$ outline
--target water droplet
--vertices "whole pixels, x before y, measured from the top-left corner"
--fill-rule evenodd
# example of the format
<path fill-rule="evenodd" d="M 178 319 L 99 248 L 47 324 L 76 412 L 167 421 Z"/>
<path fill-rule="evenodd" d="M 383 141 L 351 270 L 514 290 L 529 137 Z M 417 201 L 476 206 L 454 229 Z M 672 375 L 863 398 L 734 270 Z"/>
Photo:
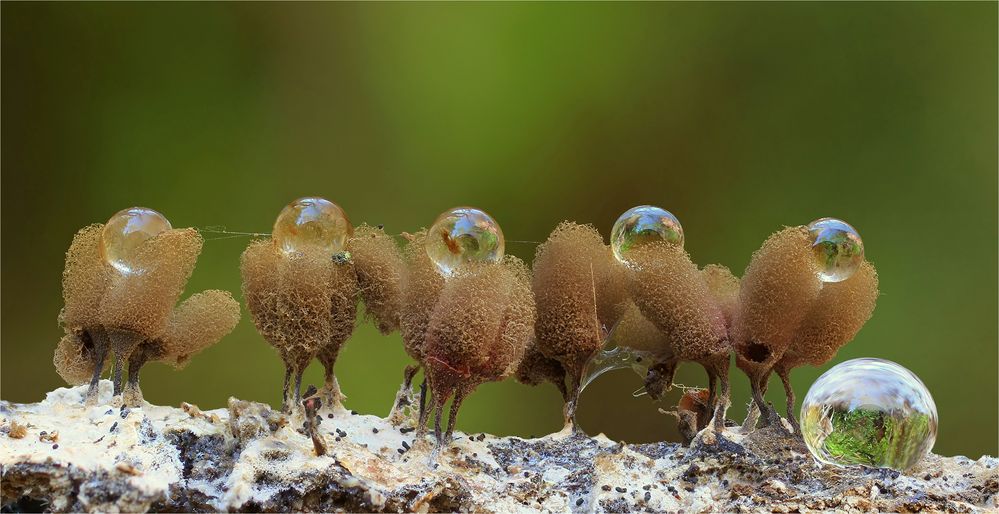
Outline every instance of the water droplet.
<path fill-rule="evenodd" d="M 820 267 L 820 277 L 823 282 L 838 282 L 848 279 L 858 268 L 864 257 L 864 247 L 860 235 L 852 226 L 841 220 L 833 218 L 822 218 L 812 222 L 807 227 L 813 238 L 813 250 L 817 261 Z"/>
<path fill-rule="evenodd" d="M 932 449 L 937 433 L 938 419 L 935 404 L 925 385 L 911 372 L 898 364 L 882 359 L 865 358 L 847 361 L 834 367 L 822 375 L 811 387 L 804 400 L 801 410 L 801 428 L 807 446 L 817 460 L 824 463 L 842 465 L 858 464 L 904 470 L 913 466 Z"/>
<path fill-rule="evenodd" d="M 101 254 L 105 261 L 123 274 L 136 274 L 144 271 L 136 266 L 134 262 L 135 251 L 147 240 L 159 234 L 172 228 L 170 223 L 163 215 L 156 211 L 145 207 L 133 207 L 120 211 L 111 217 L 103 228 L 101 236 Z"/>
<path fill-rule="evenodd" d="M 348 238 L 353 235 L 353 228 L 344 211 L 338 205 L 323 198 L 315 197 L 307 197 L 296 200 L 284 208 L 276 219 L 272 234 L 273 240 L 285 254 L 290 254 L 308 251 L 320 251 L 330 256 L 342 251 Z"/>
<path fill-rule="evenodd" d="M 627 252 L 636 246 L 657 241 L 665 241 L 682 246 L 684 241 L 683 230 L 679 221 L 672 213 L 658 207 L 645 205 L 632 208 L 621 215 L 614 224 L 611 233 L 611 244 L 614 255 L 621 263 L 627 263 Z"/>
<path fill-rule="evenodd" d="M 469 207 L 458 207 L 442 213 L 435 221 L 428 232 L 426 247 L 427 254 L 436 265 L 443 275 L 449 276 L 465 262 L 498 262 L 503 258 L 505 245 L 502 231 L 496 221 L 484 211 Z"/>
<path fill-rule="evenodd" d="M 647 375 L 649 365 L 652 361 L 650 353 L 636 350 L 626 347 L 620 346 L 610 349 L 600 350 L 588 363 L 583 376 L 580 387 L 580 392 L 601 375 L 607 372 L 619 369 L 631 369 L 643 379 Z"/>

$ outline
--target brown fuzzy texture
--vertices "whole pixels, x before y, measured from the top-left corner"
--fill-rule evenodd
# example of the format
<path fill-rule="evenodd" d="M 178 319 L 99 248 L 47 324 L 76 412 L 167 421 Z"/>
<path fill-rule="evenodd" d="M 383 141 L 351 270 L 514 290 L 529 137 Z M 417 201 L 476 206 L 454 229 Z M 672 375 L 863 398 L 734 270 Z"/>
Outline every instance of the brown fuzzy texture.
<path fill-rule="evenodd" d="M 634 264 L 630 282 L 632 297 L 642 314 L 665 334 L 669 341 L 673 355 L 680 360 L 698 361 L 728 350 L 728 337 L 722 312 L 716 304 L 714 298 L 697 267 L 680 246 L 662 243 L 645 245 L 632 249 L 631 260 Z"/>
<path fill-rule="evenodd" d="M 162 360 L 180 369 L 184 367 L 194 355 L 214 344 L 232 331 L 240 320 L 240 306 L 230 293 L 218 290 L 207 290 L 191 296 L 175 308 L 168 322 L 165 334 L 162 338 Z"/>
<path fill-rule="evenodd" d="M 467 265 L 465 270 L 447 280 L 432 315 L 427 331 L 425 347 L 425 363 L 431 375 L 447 376 L 447 381 L 460 381 L 457 385 L 467 390 L 479 383 L 503 379 L 513 374 L 524 356 L 531 336 L 530 328 L 534 319 L 534 302 L 527 283 L 526 270 L 519 260 L 509 257 L 500 264 Z"/>
<path fill-rule="evenodd" d="M 96 383 L 101 374 L 114 357 L 114 388 L 116 396 L 122 393 L 122 375 L 127 361 L 129 372 L 129 382 L 125 400 L 131 405 L 142 401 L 137 382 L 139 370 L 148 360 L 165 359 L 175 364 L 216 341 L 231 330 L 239 318 L 238 303 L 226 293 L 212 291 L 194 296 L 175 310 L 174 307 L 192 272 L 204 241 L 195 229 L 175 229 L 164 232 L 142 243 L 132 258 L 140 273 L 121 274 L 105 262 L 100 250 L 103 225 L 88 226 L 78 232 L 67 254 L 63 283 L 65 304 L 59 318 L 67 334 L 57 347 L 53 361 L 60 375 L 72 383 L 86 382 L 85 372 L 89 372 L 91 385 L 87 401 L 96 401 Z M 185 320 L 178 326 L 175 319 L 178 314 Z M 213 299 L 203 306 L 197 302 Z M 174 335 L 169 334 L 172 319 Z M 177 335 L 181 325 L 184 333 Z"/>
<path fill-rule="evenodd" d="M 166 231 L 147 241 L 138 250 L 135 258 L 136 266 L 146 271 L 132 275 L 114 274 L 110 281 L 110 286 L 101 305 L 100 316 L 102 325 L 109 329 L 125 330 L 140 335 L 145 339 L 157 338 L 163 334 L 173 309 L 193 269 L 202 246 L 202 238 L 196 230 L 188 228 Z"/>
<path fill-rule="evenodd" d="M 853 275 L 845 281 L 825 284 L 797 331 L 793 342 L 778 364 L 777 369 L 789 369 L 806 364 L 817 366 L 824 364 L 833 358 L 840 348 L 851 341 L 872 315 L 878 295 L 878 278 L 875 268 L 865 260 Z"/>
<path fill-rule="evenodd" d="M 355 325 L 357 310 L 358 284 L 354 264 L 349 263 L 335 263 L 331 266 L 327 293 L 330 299 L 329 322 L 329 337 L 320 347 L 320 352 L 324 355 L 320 360 L 326 365 L 331 368 L 339 352 L 352 333 Z"/>
<path fill-rule="evenodd" d="M 60 377 L 69 384 L 74 386 L 84 384 L 90 381 L 95 369 L 95 363 L 91 353 L 94 348 L 86 346 L 77 333 L 66 333 L 58 344 L 54 353 L 53 362 Z"/>
<path fill-rule="evenodd" d="M 606 335 L 619 321 L 623 315 L 629 303 L 630 295 L 627 276 L 628 269 L 616 259 L 610 246 L 604 244 L 602 252 L 595 253 L 594 272 L 597 290 L 597 315 L 600 322 L 602 332 Z"/>
<path fill-rule="evenodd" d="M 721 310 L 726 322 L 726 327 L 730 329 L 738 308 L 739 302 L 740 280 L 726 267 L 721 265 L 713 264 L 704 267 L 701 272 L 705 282 L 714 299 L 715 303 Z"/>
<path fill-rule="evenodd" d="M 373 320 L 382 334 L 388 334 L 399 329 L 402 304 L 402 278 L 406 265 L 402 255 L 392 236 L 385 234 L 384 230 L 366 225 L 362 225 L 356 229 L 347 246 L 354 264 L 360 296 L 364 302 L 366 315 Z"/>
<path fill-rule="evenodd" d="M 277 275 L 279 279 L 277 294 L 276 311 L 259 314 L 276 319 L 282 337 L 275 341 L 269 341 L 278 351 L 286 362 L 304 368 L 316 354 L 333 336 L 331 321 L 332 306 L 331 283 L 334 264 L 329 258 L 309 253 L 297 253 L 280 257 L 277 262 Z"/>
<path fill-rule="evenodd" d="M 496 366 L 490 380 L 502 380 L 514 374 L 518 368 L 534 338 L 534 327 L 537 316 L 536 304 L 531 286 L 530 272 L 523 261 L 513 256 L 506 256 L 501 265 L 512 274 L 507 309 L 500 331 L 501 343 L 495 349 L 494 360 L 498 364 L 506 360 L 506 367 Z"/>
<path fill-rule="evenodd" d="M 632 300 L 625 303 L 621 318 L 611 334 L 609 342 L 613 345 L 627 347 L 642 352 L 648 352 L 656 358 L 663 359 L 674 356 L 672 346 L 665 333 L 654 324 L 644 317 Z"/>
<path fill-rule="evenodd" d="M 527 385 L 536 386 L 546 382 L 552 382 L 558 386 L 564 397 L 566 395 L 565 386 L 565 370 L 559 362 L 544 355 L 537 346 L 533 337 L 515 374 L 516 381 Z"/>
<path fill-rule="evenodd" d="M 765 369 L 780 358 L 792 342 L 796 332 L 818 295 L 822 285 L 818 275 L 819 269 L 813 255 L 808 232 L 802 227 L 788 227 L 772 235 L 754 255 L 742 278 L 739 299 L 739 309 L 732 328 L 735 346 L 743 364 L 760 363 Z"/>
<path fill-rule="evenodd" d="M 101 302 L 107 291 L 111 269 L 101 256 L 101 236 L 103 224 L 94 224 L 84 228 L 77 232 L 66 255 L 65 266 L 62 279 L 64 306 L 60 317 L 63 325 L 68 328 L 92 328 L 100 325 Z"/>
<path fill-rule="evenodd" d="M 432 313 L 444 286 L 444 279 L 433 262 L 427 254 L 425 249 L 426 231 L 420 231 L 412 237 L 405 250 L 405 267 L 401 283 L 402 299 L 400 315 L 400 325 L 405 349 L 412 358 L 421 363 L 423 362 L 423 348 Z"/>
<path fill-rule="evenodd" d="M 278 305 L 279 287 L 278 263 L 280 255 L 271 240 L 258 240 L 250 243 L 241 256 L 242 291 L 244 300 L 256 329 L 266 341 L 276 348 L 284 345 L 284 335 L 281 329 L 282 322 Z"/>
<path fill-rule="evenodd" d="M 432 395 L 439 446 L 449 440 L 461 402 L 480 383 L 505 379 L 517 371 L 530 344 L 536 311 L 526 267 L 519 259 L 508 255 L 501 263 L 471 263 L 464 265 L 461 271 L 446 280 L 430 319 L 423 349 L 423 361 Z M 446 431 L 442 429 L 440 422 L 445 403 L 454 396 Z M 424 430 L 425 415 L 430 411 L 423 411 L 419 422 L 420 430 Z"/>
<path fill-rule="evenodd" d="M 328 393 L 338 401 L 340 396 L 333 374 L 333 366 L 342 347 L 351 334 L 355 324 L 358 289 L 355 270 L 352 262 L 340 262 L 320 252 L 301 252 L 285 256 L 271 241 L 257 241 L 251 243 L 242 255 L 241 264 L 244 297 L 255 325 L 267 342 L 277 350 L 286 367 L 284 409 L 299 407 L 287 388 L 291 375 L 295 376 L 294 396 L 297 401 L 302 374 L 311 360 L 318 357 L 326 368 Z"/>
<path fill-rule="evenodd" d="M 552 232 L 547 241 L 538 247 L 534 263 L 533 289 L 537 304 L 537 320 L 535 331 L 538 347 L 549 358 L 559 360 L 569 373 L 573 374 L 572 379 L 577 381 L 584 365 L 604 344 L 605 326 L 600 317 L 600 306 L 604 305 L 605 314 L 613 310 L 611 301 L 603 301 L 603 292 L 598 285 L 612 283 L 611 276 L 613 272 L 607 257 L 608 250 L 599 234 L 592 226 L 563 222 Z"/>

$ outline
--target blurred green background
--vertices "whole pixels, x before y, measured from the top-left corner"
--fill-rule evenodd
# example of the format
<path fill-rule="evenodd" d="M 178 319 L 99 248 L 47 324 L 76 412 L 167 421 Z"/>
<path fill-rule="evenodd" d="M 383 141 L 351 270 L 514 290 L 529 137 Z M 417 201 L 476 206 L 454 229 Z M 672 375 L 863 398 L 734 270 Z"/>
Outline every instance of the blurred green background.
<path fill-rule="evenodd" d="M 344 206 L 354 223 L 384 224 L 390 232 L 415 231 L 448 207 L 469 203 L 495 215 L 509 240 L 541 242 L 561 219 L 594 224 L 605 236 L 619 213 L 642 202 L 662 205 L 682 219 L 688 252 L 701 264 L 721 262 L 741 274 L 751 254 L 773 230 L 825 216 L 841 217 L 858 228 L 880 273 L 882 293 L 874 318 L 827 367 L 798 369 L 792 377 L 800 397 L 831 364 L 863 355 L 892 359 L 917 372 L 934 394 L 941 418 L 938 453 L 997 454 L 997 3 L 519 4 L 30 4 L 2 3 L 2 397 L 30 403 L 61 384 L 50 359 L 61 332 L 56 323 L 64 253 L 75 231 L 132 204 L 165 212 L 175 227 L 225 225 L 231 230 L 268 232 L 280 208 L 299 195 L 322 195 Z M 180 372 L 156 363 L 142 372 L 145 396 L 154 403 L 196 402 L 204 408 L 222 407 L 230 395 L 278 404 L 283 366 L 245 314 L 236 331 Z M 538 435 L 560 428 L 560 398 L 553 385 L 531 388 L 511 382 L 482 385 L 464 404 L 459 428 L 503 434 Z M 671 418 L 659 414 L 647 397 L 632 398 L 641 381 L 629 371 L 602 376 L 583 396 L 580 420 L 586 431 L 635 442 L 678 438 Z M 408 361 L 398 335 L 384 337 L 362 324 L 342 355 L 336 370 L 353 410 L 385 414 Z M 238 260 L 247 238 L 207 241 L 187 294 L 210 287 L 240 291 Z M 733 368 L 733 418 L 741 419 L 749 397 L 746 377 Z M 702 385 L 704 372 L 690 364 L 680 367 L 679 383 Z M 508 251 L 530 260 L 535 245 L 511 242 Z M 780 406 L 784 397 L 775 379 L 769 397 Z M 308 371 L 307 382 L 320 383 L 318 362 Z"/>

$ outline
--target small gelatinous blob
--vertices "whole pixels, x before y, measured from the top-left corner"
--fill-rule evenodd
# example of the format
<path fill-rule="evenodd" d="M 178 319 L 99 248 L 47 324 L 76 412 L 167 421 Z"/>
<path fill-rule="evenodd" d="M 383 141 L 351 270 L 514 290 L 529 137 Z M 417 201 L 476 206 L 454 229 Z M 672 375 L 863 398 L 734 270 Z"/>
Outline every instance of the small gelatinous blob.
<path fill-rule="evenodd" d="M 844 362 L 827 371 L 813 384 L 804 400 L 801 410 L 801 430 L 808 448 L 817 460 L 824 463 L 840 465 L 858 464 L 891 468 L 903 471 L 913 466 L 932 449 L 937 433 L 938 419 L 935 404 L 925 385 L 912 372 L 897 364 L 883 359 L 863 358 Z"/>
<path fill-rule="evenodd" d="M 472 207 L 458 207 L 446 211 L 439 216 L 428 231 L 426 245 L 427 254 L 444 276 L 450 276 L 465 262 L 498 262 L 503 259 L 505 246 L 504 237 L 499 225 L 490 215 L 483 211 Z"/>
<path fill-rule="evenodd" d="M 595 355 L 587 364 L 580 386 L 580 393 L 597 378 L 607 372 L 622 369 L 631 369 L 640 377 L 644 379 L 648 373 L 649 365 L 654 362 L 651 353 L 621 346 L 615 348 L 602 350 Z"/>
<path fill-rule="evenodd" d="M 320 251 L 330 256 L 343 251 L 347 240 L 353 233 L 353 228 L 344 211 L 336 204 L 320 197 L 299 198 L 284 208 L 276 219 L 272 234 L 273 241 L 286 255 L 308 251 Z"/>
<path fill-rule="evenodd" d="M 864 247 L 860 235 L 852 226 L 841 220 L 833 218 L 821 218 L 810 223 L 807 227 L 813 239 L 813 251 L 820 268 L 820 277 L 823 282 L 838 282 L 848 279 L 857 269 L 864 258 Z"/>
<path fill-rule="evenodd" d="M 678 219 L 670 212 L 655 206 L 644 205 L 635 207 L 622 214 L 615 223 L 611 232 L 611 247 L 616 258 L 623 263 L 628 263 L 627 254 L 634 247 L 651 242 L 664 241 L 682 246 L 684 242 L 683 229 Z"/>
<path fill-rule="evenodd" d="M 110 218 L 104 227 L 101 236 L 101 254 L 105 261 L 123 274 L 137 274 L 143 271 L 136 266 L 134 259 L 135 251 L 147 240 L 172 228 L 170 223 L 163 215 L 156 211 L 145 207 L 133 207 L 120 211 Z"/>

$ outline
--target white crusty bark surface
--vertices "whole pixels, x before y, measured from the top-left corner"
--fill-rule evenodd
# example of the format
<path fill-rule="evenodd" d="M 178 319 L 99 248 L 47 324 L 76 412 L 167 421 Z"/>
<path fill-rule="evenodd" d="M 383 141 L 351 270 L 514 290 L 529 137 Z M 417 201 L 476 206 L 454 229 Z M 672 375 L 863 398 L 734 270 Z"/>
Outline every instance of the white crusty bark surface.
<path fill-rule="evenodd" d="M 397 426 L 380 417 L 323 409 L 318 431 L 329 452 L 318 457 L 301 415 L 287 417 L 262 404 L 231 399 L 228 408 L 204 411 L 186 404 L 179 408 L 149 405 L 125 410 L 111 406 L 110 382 L 101 382 L 101 406 L 84 406 L 85 387 L 56 389 L 38 404 L 0 403 L 0 458 L 3 510 L 106 511 L 284 511 L 667 512 L 737 511 L 782 512 L 836 509 L 850 511 L 995 511 L 999 476 L 997 459 L 930 456 L 906 474 L 884 469 L 817 467 L 800 441 L 766 429 L 744 435 L 732 427 L 720 437 L 705 431 L 688 447 L 675 443 L 626 445 L 605 438 L 556 434 L 536 439 L 457 433 L 455 443 L 437 455 L 429 437 L 417 442 L 410 419 Z"/>

